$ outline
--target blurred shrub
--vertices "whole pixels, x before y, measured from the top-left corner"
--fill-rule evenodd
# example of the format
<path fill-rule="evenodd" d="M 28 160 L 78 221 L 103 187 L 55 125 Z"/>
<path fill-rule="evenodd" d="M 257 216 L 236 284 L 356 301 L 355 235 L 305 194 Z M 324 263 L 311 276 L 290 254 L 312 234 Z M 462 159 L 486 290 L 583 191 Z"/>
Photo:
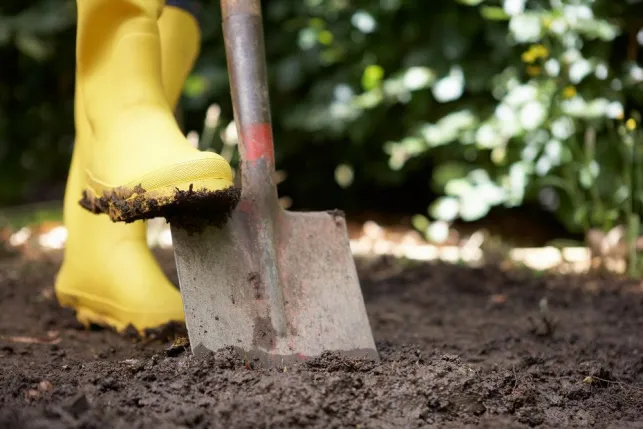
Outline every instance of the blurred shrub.
<path fill-rule="evenodd" d="M 16 203 L 29 192 L 31 184 L 48 182 L 55 179 L 64 180 L 73 140 L 73 113 L 75 10 L 75 1 L 55 0 L 3 0 L 0 4 L 0 204 Z"/>
<path fill-rule="evenodd" d="M 296 201 L 299 196 L 349 195 L 354 206 L 365 193 L 398 188 L 429 172 L 424 188 L 409 190 L 409 197 L 429 203 L 433 194 L 441 195 L 415 223 L 420 230 L 443 233 L 442 222 L 480 219 L 494 206 L 515 206 L 535 200 L 556 213 L 572 231 L 595 226 L 606 228 L 640 209 L 633 186 L 640 154 L 637 121 L 631 108 L 640 102 L 643 71 L 636 61 L 643 34 L 639 30 L 640 0 L 448 0 L 440 2 L 421 0 L 301 0 L 264 0 L 264 19 L 278 166 L 288 174 L 283 185 Z M 17 69 L 0 83 L 0 154 L 4 165 L 16 165 L 4 174 L 18 184 L 64 172 L 70 149 L 71 95 L 69 76 L 73 74 L 73 10 L 55 6 L 70 2 L 13 0 L 0 7 L 0 14 L 14 18 L 0 18 L 0 61 Z M 204 1 L 204 29 L 202 53 L 195 70 L 186 83 L 183 102 L 185 130 L 201 130 L 206 111 L 213 102 L 221 106 L 219 126 L 206 132 L 216 148 L 231 115 L 218 1 Z M 26 44 L 13 22 L 25 14 L 39 17 L 32 24 Z"/>
<path fill-rule="evenodd" d="M 496 2 L 480 0 L 460 0 L 476 8 L 486 23 L 486 39 L 491 41 L 488 63 L 468 67 L 470 59 L 466 57 L 452 65 L 451 72 L 438 80 L 432 87 L 434 98 L 454 107 L 439 120 L 419 124 L 412 135 L 387 144 L 391 168 L 401 168 L 409 158 L 431 152 L 439 159 L 433 182 L 445 194 L 429 207 L 429 217 L 416 216 L 416 227 L 432 232 L 429 218 L 448 223 L 456 219 L 475 220 L 484 216 L 495 205 L 514 206 L 536 196 L 546 208 L 557 213 L 570 230 L 581 231 L 593 227 L 608 229 L 618 222 L 628 222 L 631 212 L 641 213 L 640 190 L 635 176 L 642 173 L 640 140 L 631 134 L 638 128 L 638 118 L 625 118 L 626 100 L 640 102 L 643 70 L 636 62 L 637 45 L 643 42 L 643 33 L 637 32 L 638 41 L 629 39 L 627 55 L 618 55 L 616 40 L 626 26 L 625 21 L 614 19 L 614 14 L 626 12 L 612 3 L 587 0 L 542 2 L 518 0 Z M 492 94 L 494 102 L 482 106 L 471 103 L 464 95 L 479 90 Z M 486 82 L 479 87 L 475 79 L 485 76 Z M 491 36 L 499 30 L 503 37 Z M 495 58 L 499 67 L 492 67 Z"/>

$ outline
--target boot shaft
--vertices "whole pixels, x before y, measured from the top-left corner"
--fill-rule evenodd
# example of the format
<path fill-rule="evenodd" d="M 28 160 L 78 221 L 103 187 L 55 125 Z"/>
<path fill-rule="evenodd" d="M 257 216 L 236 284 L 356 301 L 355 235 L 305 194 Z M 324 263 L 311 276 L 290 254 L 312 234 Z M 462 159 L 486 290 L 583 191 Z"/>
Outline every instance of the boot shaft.
<path fill-rule="evenodd" d="M 77 0 L 78 18 L 76 51 L 78 90 L 83 99 L 88 118 L 95 132 L 100 134 L 101 124 L 108 122 L 114 116 L 132 107 L 143 105 L 155 105 L 162 109 L 169 108 L 164 95 L 162 79 L 160 40 L 157 22 L 164 6 L 165 0 Z"/>

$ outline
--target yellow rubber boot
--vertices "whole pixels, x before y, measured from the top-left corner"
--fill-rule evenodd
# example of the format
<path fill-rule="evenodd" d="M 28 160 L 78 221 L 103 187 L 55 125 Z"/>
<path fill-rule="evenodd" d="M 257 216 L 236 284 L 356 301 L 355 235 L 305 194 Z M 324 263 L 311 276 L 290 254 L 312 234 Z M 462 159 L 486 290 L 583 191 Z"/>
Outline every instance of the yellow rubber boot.
<path fill-rule="evenodd" d="M 77 0 L 78 10 L 77 43 L 77 60 L 80 91 L 95 141 L 84 170 L 87 186 L 82 203 L 85 208 L 96 213 L 108 213 L 112 220 L 128 222 L 160 216 L 179 215 L 193 208 L 205 208 L 214 216 L 228 214 L 238 201 L 239 191 L 234 189 L 231 166 L 218 154 L 197 150 L 187 143 L 174 118 L 172 110 L 164 94 L 161 61 L 161 40 L 157 22 L 164 5 L 164 0 Z"/>
<path fill-rule="evenodd" d="M 93 324 L 111 327 L 121 332 L 131 324 L 141 333 L 172 321 L 183 322 L 184 318 L 180 294 L 162 272 L 147 245 L 145 224 L 142 220 L 130 224 L 114 223 L 105 216 L 97 216 L 82 209 L 78 203 L 78 198 L 85 186 L 83 154 L 89 152 L 94 144 L 91 129 L 87 120 L 82 98 L 77 90 L 75 110 L 76 140 L 65 196 L 64 218 L 68 233 L 64 260 L 56 281 L 55 291 L 61 305 L 75 309 L 79 321 L 87 326 Z M 165 95 L 171 106 L 175 105 L 179 97 L 182 85 L 198 54 L 200 39 L 198 28 L 193 18 L 186 12 L 177 8 L 166 7 L 159 22 L 162 45 L 162 64 Z"/>
<path fill-rule="evenodd" d="M 157 20 L 159 30 L 161 45 L 162 73 L 164 92 L 169 105 L 174 108 L 177 104 L 186 79 L 199 53 L 201 42 L 201 35 L 198 23 L 194 15 L 181 8 L 170 5 L 166 5 L 163 9 L 161 17 Z"/>

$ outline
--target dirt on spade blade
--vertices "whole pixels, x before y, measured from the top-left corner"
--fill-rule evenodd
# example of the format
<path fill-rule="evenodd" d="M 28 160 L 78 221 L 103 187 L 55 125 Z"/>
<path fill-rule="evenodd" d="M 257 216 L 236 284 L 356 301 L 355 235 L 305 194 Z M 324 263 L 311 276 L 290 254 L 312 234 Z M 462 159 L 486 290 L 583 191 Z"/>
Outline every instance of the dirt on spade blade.
<path fill-rule="evenodd" d="M 441 264 L 402 265 L 385 259 L 373 264 L 360 261 L 359 269 L 368 312 L 381 357 L 380 363 L 340 358 L 330 353 L 302 364 L 271 370 L 256 368 L 225 351 L 198 360 L 190 355 L 184 338 L 162 343 L 142 343 L 104 330 L 88 331 L 80 328 L 69 313 L 58 308 L 50 288 L 61 257 L 57 256 L 29 262 L 17 258 L 0 260 L 0 428 L 316 428 L 586 428 L 643 429 L 643 291 L 640 282 L 595 277 L 541 276 L 489 267 L 477 269 Z M 158 255 L 169 275 L 174 278 L 172 253 Z"/>

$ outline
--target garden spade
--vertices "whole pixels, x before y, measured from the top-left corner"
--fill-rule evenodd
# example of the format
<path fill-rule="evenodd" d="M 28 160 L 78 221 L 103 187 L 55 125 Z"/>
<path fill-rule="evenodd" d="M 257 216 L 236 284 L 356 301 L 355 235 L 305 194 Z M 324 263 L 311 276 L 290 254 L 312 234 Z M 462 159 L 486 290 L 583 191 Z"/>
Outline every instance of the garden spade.
<path fill-rule="evenodd" d="M 259 0 L 221 0 L 223 28 L 235 121 L 239 137 L 241 197 L 228 222 L 222 227 L 211 226 L 195 234 L 171 224 L 175 256 L 191 349 L 196 354 L 232 347 L 245 358 L 274 366 L 314 357 L 326 351 L 377 360 L 378 358 L 349 244 L 345 220 L 342 213 L 333 211 L 298 213 L 284 210 L 279 203 L 274 177 L 275 167 L 261 9 Z"/>

